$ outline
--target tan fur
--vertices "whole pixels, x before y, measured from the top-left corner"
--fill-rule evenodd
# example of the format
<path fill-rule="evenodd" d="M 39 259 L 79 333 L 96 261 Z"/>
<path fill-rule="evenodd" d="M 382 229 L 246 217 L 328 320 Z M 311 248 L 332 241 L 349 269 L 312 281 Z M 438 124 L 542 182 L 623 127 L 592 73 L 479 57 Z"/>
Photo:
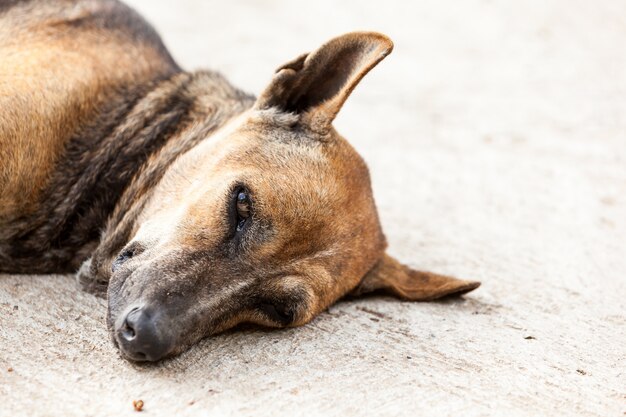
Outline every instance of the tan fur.
<path fill-rule="evenodd" d="M 166 70 L 153 47 L 143 44 L 129 43 L 127 38 L 109 31 L 87 26 L 78 28 L 72 27 L 72 23 L 108 5 L 92 1 L 82 1 L 65 8 L 37 4 L 36 13 L 30 13 L 28 24 L 24 25 L 23 15 L 31 6 L 19 6 L 10 10 L 2 19 L 0 30 L 0 104 L 3 113 L 0 128 L 0 219 L 31 211 L 72 133 L 94 116 L 94 110 L 108 98 L 108 91 L 129 80 L 138 82 Z"/>
<path fill-rule="evenodd" d="M 331 124 L 359 80 L 392 51 L 393 44 L 386 36 L 366 31 L 342 35 L 280 67 L 257 101 L 237 90 L 219 75 L 208 72 L 186 73 L 179 70 L 144 21 L 123 21 L 129 11 L 113 0 L 33 0 L 8 9 L 0 17 L 0 161 L 0 263 L 0 270 L 27 271 L 33 247 L 43 252 L 41 271 L 85 261 L 77 276 L 87 290 L 107 290 L 109 330 L 125 356 L 134 360 L 154 360 L 179 353 L 201 338 L 247 321 L 274 327 L 303 325 L 341 297 L 381 290 L 407 300 L 428 300 L 473 290 L 479 283 L 413 270 L 385 254 L 386 241 L 380 225 L 365 162 Z M 151 343 L 133 344 L 135 329 L 128 338 L 129 316 L 149 317 L 150 338 L 159 349 L 147 355 Z M 121 115 L 107 119 L 107 105 L 114 96 L 124 102 L 124 88 L 144 89 Z M 86 177 L 82 183 L 79 171 L 71 181 L 50 182 L 70 156 L 83 163 Z M 252 199 L 244 229 L 234 228 L 239 218 L 233 200 L 242 189 Z M 95 152 L 76 137 L 94 123 L 99 139 Z M 72 240 L 73 222 L 102 220 L 102 224 L 80 224 L 85 237 Z M 62 193 L 57 206 L 43 210 L 57 192 Z M 105 184 L 92 200 L 89 188 Z M 106 181 L 119 195 L 110 196 Z M 94 168 L 90 167 L 85 155 L 92 155 Z M 76 247 L 63 247 L 64 242 L 75 242 Z M 101 240 L 91 241 L 96 230 Z M 107 205 L 107 198 L 115 198 L 115 204 Z"/>

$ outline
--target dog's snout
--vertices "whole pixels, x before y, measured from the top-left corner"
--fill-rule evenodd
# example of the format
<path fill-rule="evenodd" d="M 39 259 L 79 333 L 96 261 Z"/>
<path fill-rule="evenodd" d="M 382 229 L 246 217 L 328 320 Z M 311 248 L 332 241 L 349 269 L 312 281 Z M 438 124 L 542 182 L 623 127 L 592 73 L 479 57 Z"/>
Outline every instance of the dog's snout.
<path fill-rule="evenodd" d="M 125 319 L 122 327 L 120 330 L 120 337 L 124 339 L 127 342 L 131 342 L 135 339 L 136 335 L 135 329 L 140 326 L 145 327 L 144 321 L 146 320 L 146 315 L 142 314 L 142 310 L 138 308 L 133 308 L 128 314 Z"/>
<path fill-rule="evenodd" d="M 156 361 L 164 357 L 169 352 L 169 348 L 171 344 L 163 334 L 158 327 L 155 318 L 155 314 L 146 308 L 135 307 L 128 312 L 121 325 L 117 330 L 117 337 L 120 348 L 126 357 L 136 361 Z"/>

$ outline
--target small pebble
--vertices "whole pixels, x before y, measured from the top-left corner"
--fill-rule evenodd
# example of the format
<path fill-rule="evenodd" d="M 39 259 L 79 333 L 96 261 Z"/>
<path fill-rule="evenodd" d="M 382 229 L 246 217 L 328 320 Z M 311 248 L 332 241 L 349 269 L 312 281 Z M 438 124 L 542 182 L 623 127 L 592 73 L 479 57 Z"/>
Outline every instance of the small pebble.
<path fill-rule="evenodd" d="M 135 411 L 140 412 L 142 411 L 144 404 L 143 400 L 135 400 L 137 401 L 133 401 L 133 406 L 135 410 Z"/>

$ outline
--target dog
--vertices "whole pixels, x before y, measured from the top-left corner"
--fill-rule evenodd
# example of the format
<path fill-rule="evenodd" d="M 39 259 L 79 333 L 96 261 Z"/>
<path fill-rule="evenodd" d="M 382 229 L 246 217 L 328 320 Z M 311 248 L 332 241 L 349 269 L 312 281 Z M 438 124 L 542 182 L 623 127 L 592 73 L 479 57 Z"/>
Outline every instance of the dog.
<path fill-rule="evenodd" d="M 428 300 L 465 293 L 479 287 L 479 283 L 412 269 L 389 256 L 373 198 L 367 165 L 331 124 L 357 83 L 393 50 L 392 40 L 381 34 L 369 32 L 347 33 L 281 66 L 258 99 L 239 90 L 213 71 L 185 72 L 173 60 L 154 29 L 134 11 L 116 0 L 0 0 L 0 273 L 76 273 L 83 289 L 108 298 L 107 324 L 113 341 L 125 359 L 148 362 L 179 354 L 203 338 L 247 322 L 272 327 L 302 326 L 344 296 L 383 291 L 405 300 Z"/>

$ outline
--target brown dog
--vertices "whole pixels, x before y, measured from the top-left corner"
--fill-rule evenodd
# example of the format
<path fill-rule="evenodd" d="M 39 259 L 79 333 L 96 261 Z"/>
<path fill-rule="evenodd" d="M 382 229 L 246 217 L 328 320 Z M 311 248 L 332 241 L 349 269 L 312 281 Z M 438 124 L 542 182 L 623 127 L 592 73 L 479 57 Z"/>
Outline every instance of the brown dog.
<path fill-rule="evenodd" d="M 392 41 L 378 33 L 352 33 L 336 38 L 282 66 L 258 100 L 240 91 L 215 72 L 183 72 L 167 52 L 154 30 L 133 11 L 114 0 L 0 0 L 0 273 L 51 273 L 76 271 L 86 290 L 108 293 L 108 326 L 124 357 L 134 360 L 155 360 L 179 353 L 202 338 L 246 321 L 276 327 L 303 325 L 344 295 L 384 290 L 406 300 L 429 300 L 474 289 L 480 284 L 413 270 L 384 254 L 386 243 L 378 220 L 366 164 L 331 124 L 347 97 L 365 74 L 392 51 Z"/>

